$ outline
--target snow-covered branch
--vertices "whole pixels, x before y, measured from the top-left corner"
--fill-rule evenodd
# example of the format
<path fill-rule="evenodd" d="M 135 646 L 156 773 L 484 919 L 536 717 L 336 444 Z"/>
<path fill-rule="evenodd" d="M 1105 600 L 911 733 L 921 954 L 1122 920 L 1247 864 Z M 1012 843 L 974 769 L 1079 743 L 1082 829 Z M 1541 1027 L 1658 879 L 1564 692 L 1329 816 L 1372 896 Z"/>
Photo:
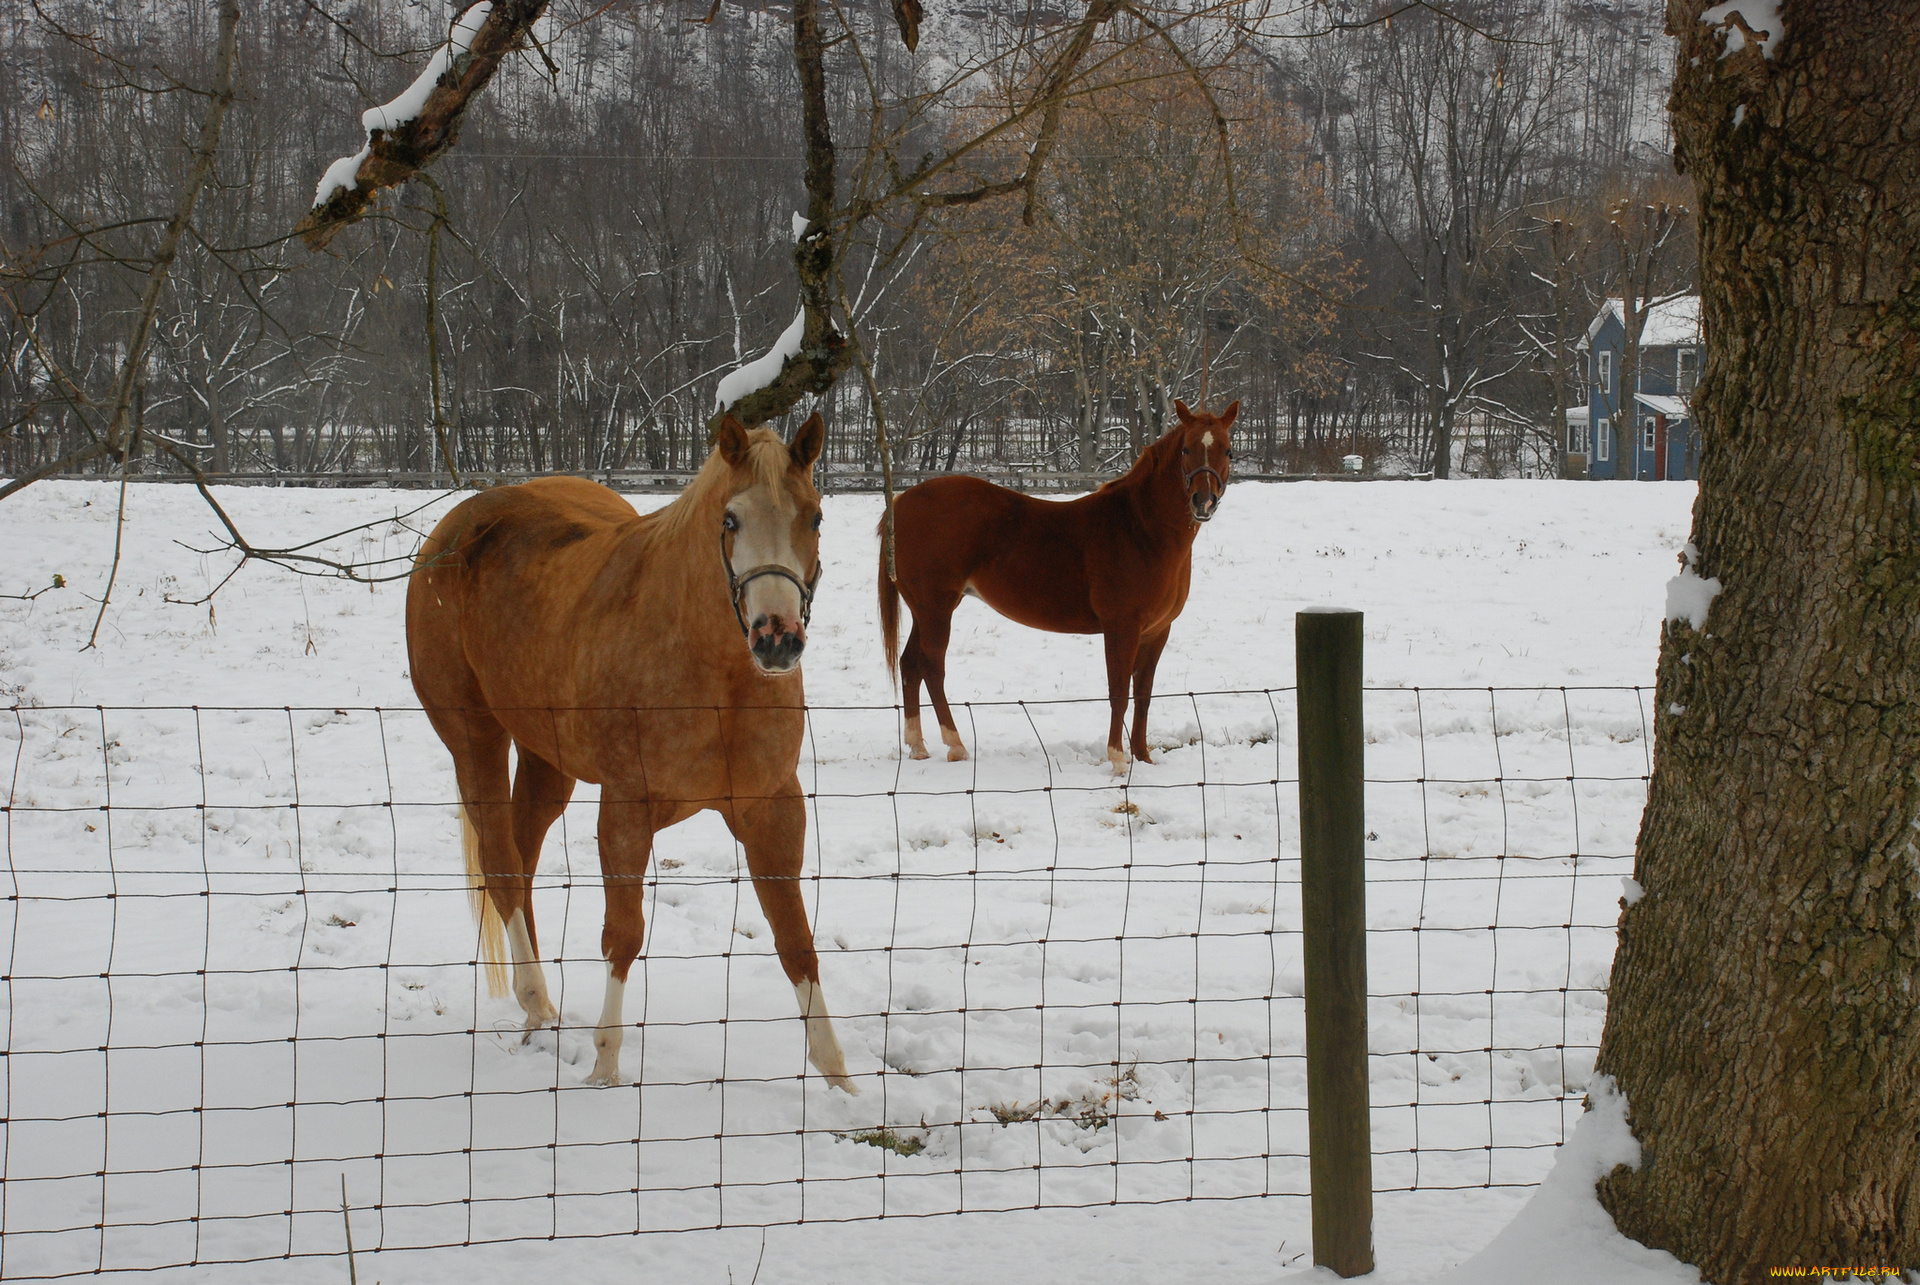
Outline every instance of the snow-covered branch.
<path fill-rule="evenodd" d="M 362 113 L 366 142 L 357 152 L 334 161 L 317 185 L 314 206 L 295 228 L 313 251 L 323 249 L 342 228 L 359 219 L 370 207 L 378 190 L 402 183 L 434 161 L 457 141 L 459 126 L 472 98 L 489 82 L 505 55 L 520 45 L 547 6 L 547 0 L 476 0 L 455 18 L 446 41 L 408 88 L 393 100 Z"/>

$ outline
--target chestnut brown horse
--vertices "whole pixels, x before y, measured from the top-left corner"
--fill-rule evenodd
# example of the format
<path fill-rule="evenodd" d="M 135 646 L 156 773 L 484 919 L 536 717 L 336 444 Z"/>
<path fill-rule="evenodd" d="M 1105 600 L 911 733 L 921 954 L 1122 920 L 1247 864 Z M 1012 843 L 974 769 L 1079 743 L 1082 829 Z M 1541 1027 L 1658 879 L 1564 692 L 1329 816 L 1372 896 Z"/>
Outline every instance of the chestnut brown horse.
<path fill-rule="evenodd" d="M 1175 401 L 1178 424 L 1147 448 L 1128 474 L 1068 503 L 1039 500 L 975 478 L 954 475 L 931 479 L 900 494 L 894 508 L 896 581 L 890 578 L 883 546 L 879 571 L 880 614 L 889 669 L 895 665 L 900 597 L 913 613 L 913 628 L 897 661 L 904 689 L 905 735 L 913 759 L 928 758 L 921 730 L 918 688 L 925 682 L 951 761 L 968 757 L 943 690 L 951 618 L 963 595 L 973 595 L 1016 623 L 1056 632 L 1103 635 L 1111 714 L 1107 753 L 1116 775 L 1127 770 L 1121 735 L 1131 677 L 1135 707 L 1130 749 L 1135 758 L 1151 763 L 1145 733 L 1155 668 L 1189 592 L 1193 540 L 1218 507 L 1231 467 L 1230 430 L 1239 410 L 1237 401 L 1216 416 Z"/>
<path fill-rule="evenodd" d="M 817 533 L 822 509 L 811 475 L 825 432 L 817 414 L 785 445 L 775 433 L 723 418 L 714 452 L 678 500 L 643 517 L 616 493 L 582 478 L 552 478 L 482 492 L 451 510 L 425 542 L 408 585 L 407 630 L 412 682 L 433 726 L 454 758 L 484 958 L 495 995 L 505 993 L 501 936 L 511 945 L 513 988 L 530 1030 L 557 1021 L 538 954 L 531 883 L 545 835 L 582 779 L 601 785 L 598 837 L 606 904 L 601 948 L 609 972 L 590 1083 L 619 1084 L 623 993 L 630 966 L 644 944 L 643 882 L 656 832 L 706 808 L 719 813 L 741 845 L 785 973 L 796 990 L 812 1063 L 834 1085 L 854 1093 L 828 1012 L 800 884 L 806 815 L 797 769 L 803 735 L 804 699 L 799 661 L 820 564 Z M 509 783 L 508 744 L 517 751 L 517 769 Z"/>

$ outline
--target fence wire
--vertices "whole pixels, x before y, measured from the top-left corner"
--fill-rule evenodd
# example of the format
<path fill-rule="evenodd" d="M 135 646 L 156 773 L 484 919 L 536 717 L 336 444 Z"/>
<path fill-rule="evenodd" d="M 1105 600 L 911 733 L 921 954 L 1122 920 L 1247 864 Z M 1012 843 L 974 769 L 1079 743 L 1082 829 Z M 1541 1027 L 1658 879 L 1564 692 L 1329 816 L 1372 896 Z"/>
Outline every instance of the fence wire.
<path fill-rule="evenodd" d="M 523 1040 L 518 1007 L 485 991 L 466 893 L 450 761 L 418 708 L 14 707 L 7 716 L 5 1049 L 0 1049 L 0 1279 L 344 1254 L 342 1179 L 358 1252 L 978 1212 L 1306 1195 L 1308 1176 L 1293 690 L 1163 695 L 1152 708 L 1156 764 L 1108 774 L 1105 701 L 982 702 L 956 707 L 970 761 L 906 761 L 896 706 L 811 707 L 800 772 L 809 806 L 808 899 L 825 988 L 862 1095 L 831 1091 L 805 1064 L 804 1034 L 734 839 L 710 812 L 658 835 L 646 880 L 647 946 L 628 983 L 623 1087 L 585 1086 L 603 983 L 593 787 L 584 784 L 550 835 L 533 897 L 560 1025 Z M 1410 1191 L 1536 1184 L 1581 1108 L 1601 1029 L 1617 911 L 1651 763 L 1642 688 L 1385 688 L 1366 691 L 1370 1024 L 1376 1189 Z"/>

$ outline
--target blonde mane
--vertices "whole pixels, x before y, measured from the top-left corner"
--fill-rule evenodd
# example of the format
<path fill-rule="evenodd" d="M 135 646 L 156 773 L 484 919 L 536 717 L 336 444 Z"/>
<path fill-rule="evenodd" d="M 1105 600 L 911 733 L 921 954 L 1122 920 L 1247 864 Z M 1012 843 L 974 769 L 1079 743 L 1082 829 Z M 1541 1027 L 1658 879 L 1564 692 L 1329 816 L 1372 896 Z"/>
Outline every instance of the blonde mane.
<path fill-rule="evenodd" d="M 671 543 L 697 524 L 711 523 L 737 490 L 735 484 L 736 471 L 715 447 L 701 469 L 672 503 L 639 519 L 648 543 L 655 546 Z M 750 471 L 754 487 L 764 486 L 777 492 L 783 488 L 792 459 L 787 446 L 773 429 L 758 428 L 748 431 L 749 449 L 745 470 Z"/>

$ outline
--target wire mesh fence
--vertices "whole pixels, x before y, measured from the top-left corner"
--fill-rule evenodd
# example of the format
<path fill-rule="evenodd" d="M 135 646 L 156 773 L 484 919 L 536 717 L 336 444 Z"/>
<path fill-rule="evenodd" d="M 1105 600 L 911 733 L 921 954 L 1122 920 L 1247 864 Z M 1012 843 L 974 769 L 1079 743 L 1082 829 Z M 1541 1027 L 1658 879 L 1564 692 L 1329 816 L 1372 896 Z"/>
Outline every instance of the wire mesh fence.
<path fill-rule="evenodd" d="M 1307 1194 L 1307 1145 L 1293 691 L 1182 693 L 1155 702 L 1155 764 L 1107 773 L 1104 700 L 957 706 L 970 762 L 904 760 L 895 706 L 812 707 L 800 771 L 809 798 L 808 909 L 858 1097 L 832 1090 L 806 1068 L 803 1026 L 731 835 L 710 812 L 660 834 L 646 882 L 647 946 L 628 983 L 625 1086 L 585 1086 L 603 980 L 593 789 L 585 783 L 551 834 L 533 896 L 560 1025 L 523 1038 L 519 1008 L 486 992 L 467 900 L 450 761 L 417 708 L 16 707 L 1 730 L 6 866 L 0 1279 L 344 1254 L 342 1182 L 359 1251 L 980 1212 Z M 1387 1191 L 1537 1183 L 1580 1109 L 1600 1033 L 1617 908 L 1651 764 L 1642 688 L 1392 688 L 1366 691 L 1371 1072 L 1376 1187 Z"/>

